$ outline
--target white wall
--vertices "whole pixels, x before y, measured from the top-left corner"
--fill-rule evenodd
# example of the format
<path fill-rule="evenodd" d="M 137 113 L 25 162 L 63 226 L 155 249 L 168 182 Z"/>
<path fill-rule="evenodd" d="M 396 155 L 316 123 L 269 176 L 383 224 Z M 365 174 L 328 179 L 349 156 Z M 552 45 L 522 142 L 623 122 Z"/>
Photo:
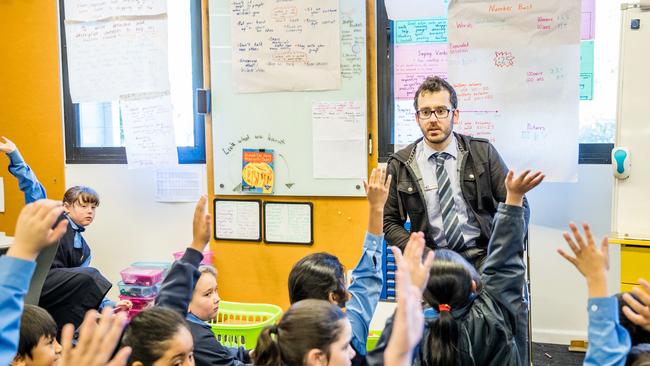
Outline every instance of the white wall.
<path fill-rule="evenodd" d="M 587 294 L 585 281 L 576 269 L 556 253 L 557 248 L 567 248 L 561 234 L 568 229 L 567 223 L 572 220 L 577 223 L 588 222 L 599 239 L 610 231 L 612 178 L 611 167 L 604 165 L 580 165 L 579 170 L 579 182 L 571 184 L 551 183 L 542 185 L 528 195 L 531 205 L 530 248 L 530 259 L 533 330 L 533 341 L 566 344 L 572 339 L 586 339 L 587 321 L 587 314 L 586 310 Z M 618 247 L 612 247 L 610 251 L 610 267 L 609 286 L 611 294 L 619 290 L 620 262 Z"/>
<path fill-rule="evenodd" d="M 100 194 L 101 201 L 94 223 L 89 226 L 83 235 L 93 250 L 92 266 L 98 268 L 114 285 L 109 295 L 113 299 L 118 299 L 117 283 L 120 279 L 119 271 L 135 261 L 173 261 L 172 252 L 185 249 L 191 242 L 194 203 L 165 203 L 155 202 L 155 173 L 150 170 L 128 170 L 126 165 L 93 165 L 77 164 L 66 166 L 65 172 L 66 186 L 85 185 L 92 187 Z M 204 192 L 206 183 L 205 165 L 192 165 L 193 169 L 203 172 Z"/>

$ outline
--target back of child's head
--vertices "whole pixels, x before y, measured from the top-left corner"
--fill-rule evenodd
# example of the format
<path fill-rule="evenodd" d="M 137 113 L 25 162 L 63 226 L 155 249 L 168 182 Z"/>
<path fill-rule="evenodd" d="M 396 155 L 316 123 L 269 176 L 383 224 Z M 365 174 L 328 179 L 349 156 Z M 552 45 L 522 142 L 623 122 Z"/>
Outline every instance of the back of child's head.
<path fill-rule="evenodd" d="M 79 202 L 86 204 L 91 204 L 95 206 L 99 206 L 100 201 L 99 196 L 97 192 L 91 188 L 86 186 L 73 186 L 66 191 L 63 198 L 63 203 L 67 203 L 69 205 L 73 205 Z"/>
<path fill-rule="evenodd" d="M 163 356 L 169 343 L 177 334 L 183 328 L 190 330 L 181 315 L 174 311 L 163 307 L 154 307 L 142 311 L 133 318 L 127 328 L 122 338 L 122 345 L 133 348 L 127 365 L 130 365 L 137 361 L 146 366 L 152 365 Z"/>
<path fill-rule="evenodd" d="M 424 301 L 440 314 L 429 322 L 429 332 L 422 351 L 427 365 L 455 365 L 458 360 L 458 352 L 459 326 L 456 319 L 452 315 L 451 311 L 461 308 L 469 303 L 471 294 L 473 290 L 472 285 L 473 279 L 471 265 L 455 252 L 448 250 L 436 250 L 435 260 L 430 271 L 430 276 L 423 294 Z"/>
<path fill-rule="evenodd" d="M 345 284 L 345 271 L 343 266 L 340 262 L 337 257 L 327 253 L 313 253 L 299 260 L 293 267 L 289 275 L 288 284 L 290 301 L 292 304 L 305 299 L 316 299 L 329 301 L 331 293 L 340 306 L 344 306 L 347 299 L 347 292 Z"/>
<path fill-rule="evenodd" d="M 623 312 L 622 309 L 626 304 L 622 297 L 622 292 L 616 295 L 618 300 L 619 308 L 619 315 L 620 323 L 628 332 L 631 338 L 632 346 L 638 345 L 639 344 L 650 343 L 650 332 L 647 331 L 642 327 L 631 322 Z M 634 297 L 633 293 L 629 293 L 630 295 Z"/>
<path fill-rule="evenodd" d="M 628 354 L 625 366 L 650 366 L 650 344 L 645 343 L 643 344 L 639 344 L 631 348 L 630 352 Z"/>
<path fill-rule="evenodd" d="M 56 339 L 57 333 L 57 326 L 54 320 L 46 310 L 35 305 L 25 304 L 23 312 L 21 316 L 20 333 L 17 357 L 26 357 L 33 358 L 32 351 L 38 344 L 41 338 L 51 340 Z"/>
<path fill-rule="evenodd" d="M 340 308 L 326 301 L 309 299 L 297 302 L 285 313 L 277 325 L 268 327 L 263 330 L 258 339 L 254 354 L 254 365 L 259 366 L 302 365 L 306 355 L 310 350 L 315 349 L 321 350 L 329 361 L 330 351 L 330 346 L 338 339 L 343 328 L 343 324 L 341 321 L 345 319 L 345 315 Z"/>

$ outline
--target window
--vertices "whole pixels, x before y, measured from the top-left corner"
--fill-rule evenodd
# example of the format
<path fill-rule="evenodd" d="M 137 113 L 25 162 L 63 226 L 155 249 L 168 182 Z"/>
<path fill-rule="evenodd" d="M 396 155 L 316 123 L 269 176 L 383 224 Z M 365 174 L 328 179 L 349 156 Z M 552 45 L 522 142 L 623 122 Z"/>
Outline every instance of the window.
<path fill-rule="evenodd" d="M 173 107 L 173 120 L 180 163 L 205 163 L 204 117 L 196 112 L 196 107 L 194 90 L 203 86 L 201 18 L 201 0 L 167 2 L 169 67 L 170 91 Z M 63 92 L 65 125 L 66 155 L 66 163 L 126 164 L 126 154 L 124 146 L 124 134 L 120 117 L 118 101 L 108 101 L 100 103 L 72 103 L 69 90 L 64 22 L 64 0 L 59 1 L 61 17 L 60 21 L 61 35 Z"/>
<path fill-rule="evenodd" d="M 615 138 L 618 77 L 618 58 L 620 23 L 620 4 L 626 0 L 595 0 L 597 9 L 595 27 L 593 85 L 593 99 L 579 101 L 580 120 L 579 131 L 579 164 L 609 164 L 611 151 Z M 384 162 L 399 147 L 395 146 L 395 86 L 394 58 L 395 38 L 394 22 L 388 20 L 383 0 L 377 0 L 377 84 L 379 108 L 379 161 Z"/>

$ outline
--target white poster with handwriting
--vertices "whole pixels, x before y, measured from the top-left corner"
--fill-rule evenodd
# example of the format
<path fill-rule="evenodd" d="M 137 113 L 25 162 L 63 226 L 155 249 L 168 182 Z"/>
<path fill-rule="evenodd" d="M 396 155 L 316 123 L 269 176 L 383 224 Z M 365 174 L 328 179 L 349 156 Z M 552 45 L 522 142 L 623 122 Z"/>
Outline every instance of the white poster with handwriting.
<path fill-rule="evenodd" d="M 120 110 L 124 130 L 127 159 L 129 169 L 166 167 L 178 165 L 178 155 L 175 140 L 174 126 L 172 120 L 172 110 L 171 99 L 168 93 L 158 94 L 132 95 L 120 98 Z"/>
<path fill-rule="evenodd" d="M 167 11 L 167 0 L 64 0 L 65 20 L 71 20 L 82 21 L 95 20 L 113 17 L 128 16 L 147 16 L 165 14 Z"/>
<path fill-rule="evenodd" d="M 343 178 L 363 178 L 366 174 L 366 151 L 365 103 L 358 101 L 334 101 L 332 102 L 317 102 L 312 105 L 313 142 L 312 146 L 313 156 L 313 172 L 314 178 L 326 179 Z"/>
<path fill-rule="evenodd" d="M 339 5 L 338 0 L 231 0 L 232 67 L 235 89 L 240 92 L 302 91 L 339 89 L 341 82 L 341 67 Z"/>
<path fill-rule="evenodd" d="M 527 169 L 542 170 L 546 175 L 546 181 L 565 182 L 577 180 L 578 147 L 578 121 L 580 38 L 580 0 L 487 1 L 481 0 L 451 0 L 449 8 L 449 43 L 448 66 L 449 79 L 456 89 L 460 113 L 455 130 L 462 133 L 487 139 L 494 144 L 507 165 L 516 171 Z"/>
<path fill-rule="evenodd" d="M 65 22 L 69 79 L 71 96 L 74 103 L 87 102 L 102 102 L 118 100 L 121 95 L 148 92 L 162 92 L 169 89 L 168 67 L 167 20 L 163 17 L 158 19 L 121 20 L 88 22 Z"/>

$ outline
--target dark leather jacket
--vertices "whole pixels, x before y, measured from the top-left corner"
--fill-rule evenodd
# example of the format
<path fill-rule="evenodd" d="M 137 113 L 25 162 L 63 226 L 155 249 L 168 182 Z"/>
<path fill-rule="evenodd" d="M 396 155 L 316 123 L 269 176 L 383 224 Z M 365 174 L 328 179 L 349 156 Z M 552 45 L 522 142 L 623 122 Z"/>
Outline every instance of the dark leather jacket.
<path fill-rule="evenodd" d="M 520 311 L 525 274 L 525 267 L 523 257 L 523 244 L 525 232 L 524 209 L 520 207 L 501 204 L 495 216 L 494 225 L 494 233 L 488 247 L 488 253 L 481 278 L 482 289 L 470 300 L 469 304 L 459 309 L 452 309 L 452 315 L 459 325 L 458 354 L 458 366 L 517 366 L 522 365 L 515 340 L 516 332 L 527 332 L 527 329 L 517 329 L 517 317 Z M 387 322 L 375 349 L 367 354 L 367 361 L 370 366 L 383 365 L 384 353 L 392 332 L 394 318 L 390 317 Z M 429 329 L 427 323 L 438 315 L 430 309 L 425 312 L 425 327 L 423 337 L 413 353 L 413 366 L 427 366 L 425 361 L 428 348 Z"/>
<path fill-rule="evenodd" d="M 481 234 L 477 241 L 477 247 L 481 249 L 481 256 L 485 256 L 485 250 L 492 232 L 492 221 L 497 209 L 499 202 L 505 202 L 506 190 L 504 182 L 508 171 L 507 167 L 492 144 L 485 140 L 455 133 L 459 149 L 458 162 L 461 191 L 467 205 L 479 223 Z M 393 176 L 388 198 L 384 210 L 384 228 L 385 238 L 389 245 L 396 245 L 403 250 L 410 235 L 403 227 L 408 215 L 411 223 L 410 232 L 424 232 L 428 247 L 435 249 L 437 246 L 434 240 L 436 230 L 429 223 L 422 178 L 415 157 L 416 145 L 423 139 L 420 139 L 392 155 L 387 162 L 387 172 Z M 525 220 L 527 225 L 529 220 L 529 210 L 527 200 L 524 198 Z"/>

